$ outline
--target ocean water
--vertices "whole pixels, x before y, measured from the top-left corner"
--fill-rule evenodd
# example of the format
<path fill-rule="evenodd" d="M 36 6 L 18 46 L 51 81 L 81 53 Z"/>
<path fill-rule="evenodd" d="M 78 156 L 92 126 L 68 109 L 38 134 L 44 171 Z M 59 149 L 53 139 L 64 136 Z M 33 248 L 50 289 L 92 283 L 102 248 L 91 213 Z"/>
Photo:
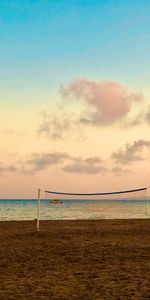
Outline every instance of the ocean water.
<path fill-rule="evenodd" d="M 150 199 L 144 200 L 127 200 L 125 199 L 117 200 L 112 200 L 62 200 L 62 204 L 53 204 L 48 200 L 41 200 L 40 207 L 40 219 L 45 220 L 76 220 L 113 219 L 126 219 L 141 218 L 141 219 L 150 217 Z M 32 220 L 36 219 L 37 215 L 37 199 L 0 199 L 0 221 L 11 220 Z"/>

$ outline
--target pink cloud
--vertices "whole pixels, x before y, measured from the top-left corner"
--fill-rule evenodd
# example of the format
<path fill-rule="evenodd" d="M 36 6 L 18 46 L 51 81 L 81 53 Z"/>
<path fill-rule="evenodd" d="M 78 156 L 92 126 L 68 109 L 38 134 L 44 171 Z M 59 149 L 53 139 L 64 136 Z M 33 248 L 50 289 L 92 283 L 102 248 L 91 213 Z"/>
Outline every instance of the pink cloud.
<path fill-rule="evenodd" d="M 129 92 L 128 88 L 120 83 L 108 81 L 106 82 L 99 82 L 82 79 L 83 80 L 76 80 L 66 86 L 62 86 L 60 91 L 63 98 L 70 98 L 72 97 L 76 99 L 80 99 L 85 101 L 89 105 L 94 108 L 99 115 L 99 121 L 106 123 L 111 123 L 122 118 L 126 116 L 131 109 L 132 103 L 141 101 L 143 98 L 142 94 L 138 93 L 133 93 Z"/>

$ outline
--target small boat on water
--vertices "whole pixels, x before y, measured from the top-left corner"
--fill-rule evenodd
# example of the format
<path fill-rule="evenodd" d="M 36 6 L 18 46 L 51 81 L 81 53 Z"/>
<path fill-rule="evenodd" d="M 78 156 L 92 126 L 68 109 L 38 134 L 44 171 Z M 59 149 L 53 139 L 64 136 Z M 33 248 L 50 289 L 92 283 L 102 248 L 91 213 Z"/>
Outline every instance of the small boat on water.
<path fill-rule="evenodd" d="M 52 199 L 52 201 L 51 199 L 49 203 L 52 204 L 61 204 L 63 202 L 59 199 Z"/>

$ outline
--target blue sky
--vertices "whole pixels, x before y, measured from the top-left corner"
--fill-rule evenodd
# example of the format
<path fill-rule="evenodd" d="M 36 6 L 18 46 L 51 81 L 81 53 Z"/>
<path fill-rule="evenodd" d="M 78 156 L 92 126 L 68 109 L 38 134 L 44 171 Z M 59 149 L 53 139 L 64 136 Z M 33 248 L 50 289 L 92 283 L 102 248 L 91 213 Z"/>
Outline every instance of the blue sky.
<path fill-rule="evenodd" d="M 51 87 L 55 87 L 71 78 L 82 77 L 86 77 L 98 79 L 112 79 L 135 85 L 142 85 L 148 83 L 150 64 L 149 54 L 150 50 L 150 20 L 149 16 L 150 12 L 150 1 L 91 1 L 72 1 L 0 1 L 1 51 L 1 72 L 0 77 L 4 86 L 27 88 Z"/>

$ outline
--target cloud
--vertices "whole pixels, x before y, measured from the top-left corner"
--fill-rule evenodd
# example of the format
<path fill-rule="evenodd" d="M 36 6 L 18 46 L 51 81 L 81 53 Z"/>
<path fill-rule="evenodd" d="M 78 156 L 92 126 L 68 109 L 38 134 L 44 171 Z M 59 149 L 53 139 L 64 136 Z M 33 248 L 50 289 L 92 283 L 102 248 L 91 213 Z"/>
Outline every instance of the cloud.
<path fill-rule="evenodd" d="M 46 152 L 39 154 L 38 153 L 34 153 L 30 155 L 30 158 L 25 161 L 25 164 L 28 168 L 29 166 L 29 171 L 35 172 L 36 171 L 47 169 L 50 165 L 54 165 L 62 163 L 65 159 L 69 158 L 69 156 L 68 154 L 64 152 L 61 152 L 45 153 Z"/>
<path fill-rule="evenodd" d="M 150 106 L 147 110 L 146 115 L 145 113 L 145 118 L 148 123 L 150 124 Z"/>
<path fill-rule="evenodd" d="M 37 172 L 47 169 L 48 167 L 56 165 L 61 164 L 66 160 L 69 159 L 69 155 L 67 153 L 63 152 L 56 152 L 48 153 L 44 152 L 42 153 L 34 153 L 30 154 L 27 158 L 23 158 L 12 163 L 7 165 L 4 165 L 0 164 L 0 173 L 13 172 L 17 172 L 22 174 L 31 175 L 36 173 Z"/>
<path fill-rule="evenodd" d="M 104 173 L 103 174 L 107 171 L 107 168 L 102 165 L 102 160 L 98 157 L 90 157 L 85 159 L 79 158 L 74 158 L 72 162 L 66 165 L 62 168 L 63 171 L 73 173 L 77 173 L 92 174 Z"/>
<path fill-rule="evenodd" d="M 75 99 L 83 101 L 90 107 L 95 110 L 89 112 L 87 116 L 82 116 L 79 121 L 85 124 L 88 123 L 96 124 L 100 123 L 107 124 L 113 123 L 127 116 L 131 109 L 133 103 L 137 103 L 142 102 L 143 98 L 142 94 L 129 92 L 128 88 L 120 83 L 108 81 L 104 82 L 99 82 L 88 80 L 82 79 L 80 80 L 76 80 L 69 84 L 65 86 L 61 86 L 60 91 L 61 95 L 64 100 L 69 99 Z"/>
<path fill-rule="evenodd" d="M 14 165 L 3 165 L 5 164 L 2 165 L 1 163 L 0 168 L 0 173 L 10 172 L 14 172 L 18 171 L 17 167 Z"/>
<path fill-rule="evenodd" d="M 89 174 L 96 173 L 103 173 L 106 171 L 106 167 L 103 167 L 101 158 L 97 157 L 89 157 L 84 159 L 80 157 L 73 157 L 68 154 L 69 153 L 63 152 L 55 152 L 51 153 L 41 153 L 43 154 L 33 153 L 33 154 L 29 156 L 31 157 L 25 161 L 21 168 L 21 172 L 23 173 L 32 174 L 38 171 L 41 171 L 46 169 L 50 166 L 55 165 L 60 165 L 58 166 L 64 165 L 60 168 L 65 172 L 84 173 L 91 173 Z M 66 164 L 68 160 L 69 162 L 70 163 Z"/>
<path fill-rule="evenodd" d="M 10 172 L 14 172 L 18 171 L 18 168 L 17 167 L 13 165 L 8 165 L 10 166 L 7 166 L 5 170 Z"/>
<path fill-rule="evenodd" d="M 71 122 L 69 117 L 66 113 L 66 116 L 63 115 L 59 113 L 59 115 L 56 113 L 51 114 L 51 115 L 45 112 L 43 112 L 41 113 L 42 117 L 42 122 L 38 129 L 38 133 L 39 135 L 43 135 L 48 138 L 51 138 L 55 140 L 62 139 L 68 131 L 68 129 L 71 129 L 71 125 L 73 122 L 73 121 Z"/>
<path fill-rule="evenodd" d="M 145 102 L 141 93 L 136 93 L 130 92 L 128 88 L 122 84 L 117 82 L 107 81 L 103 82 L 99 81 L 94 81 L 86 79 L 78 79 L 60 87 L 60 93 L 62 98 L 62 102 L 57 104 L 57 108 L 53 111 L 49 112 L 45 111 L 41 112 L 42 121 L 37 130 L 39 135 L 57 141 L 64 139 L 65 140 L 69 137 L 79 140 L 85 138 L 85 133 L 84 129 L 89 125 L 94 126 L 108 126 L 116 123 L 125 128 L 131 127 L 139 125 L 146 120 L 150 123 L 150 113 L 145 115 L 143 113 L 143 107 L 145 110 Z"/>
<path fill-rule="evenodd" d="M 28 159 L 20 161 L 20 168 L 18 168 L 18 171 L 24 174 L 31 175 L 37 172 L 45 170 L 52 166 L 58 165 L 62 170 L 66 172 L 77 173 L 88 173 L 92 174 L 101 173 L 105 173 L 108 169 L 102 165 L 102 161 L 101 158 L 97 157 L 90 157 L 84 158 L 78 157 L 74 157 L 65 152 L 53 152 L 51 153 L 34 153 L 30 155 Z"/>
<path fill-rule="evenodd" d="M 102 172 L 103 174 L 106 170 L 106 167 L 103 167 L 101 158 L 99 157 L 86 157 L 88 158 L 75 157 L 70 155 L 66 152 L 59 152 L 55 151 L 57 152 L 53 152 L 47 153 L 49 152 L 37 153 L 33 153 L 28 156 L 8 165 L 4 165 L 0 164 L 0 173 L 9 172 L 17 172 L 22 174 L 31 175 L 35 174 L 37 172 L 45 170 L 49 168 L 49 167 L 56 166 L 56 165 L 66 172 L 85 173 L 98 173 Z"/>
<path fill-rule="evenodd" d="M 112 168 L 112 172 L 113 172 L 115 176 L 123 176 L 133 172 L 130 171 L 132 170 L 127 170 L 117 166 Z"/>
<path fill-rule="evenodd" d="M 134 163 L 132 162 L 144 160 L 144 158 L 142 154 L 144 148 L 150 149 L 150 141 L 144 140 L 138 140 L 131 145 L 127 144 L 124 150 L 123 149 L 119 149 L 118 151 L 112 153 L 111 158 L 115 160 L 117 162 L 115 163 L 127 164 Z"/>

